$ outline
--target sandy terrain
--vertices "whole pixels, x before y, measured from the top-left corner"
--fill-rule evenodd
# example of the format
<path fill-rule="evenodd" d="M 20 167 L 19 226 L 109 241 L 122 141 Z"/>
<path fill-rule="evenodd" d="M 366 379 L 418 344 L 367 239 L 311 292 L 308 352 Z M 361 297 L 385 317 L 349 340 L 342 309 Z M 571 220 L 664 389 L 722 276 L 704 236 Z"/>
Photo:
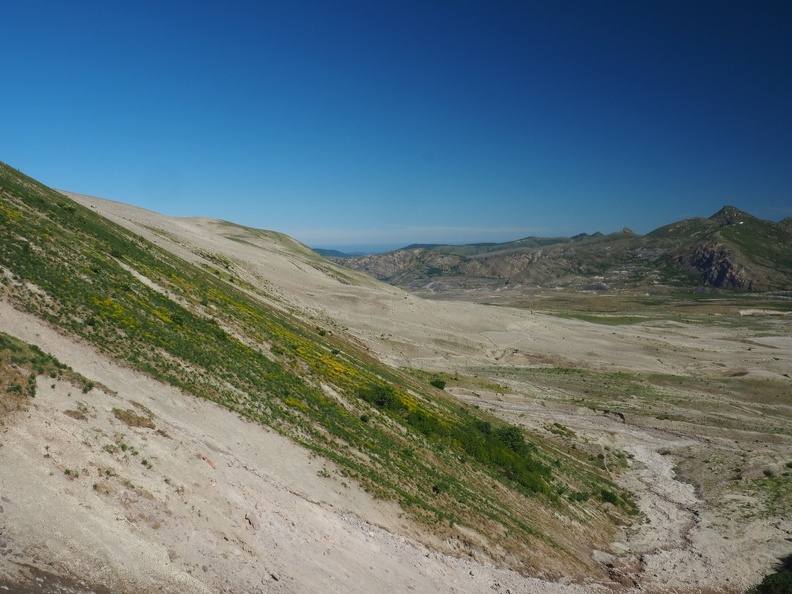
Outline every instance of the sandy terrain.
<path fill-rule="evenodd" d="M 38 395 L 29 411 L 8 418 L 0 436 L 0 586 L 33 575 L 27 565 L 56 574 L 71 567 L 71 577 L 111 591 L 225 592 L 596 592 L 610 589 L 593 584 L 547 583 L 493 567 L 432 552 L 411 537 L 419 529 L 402 518 L 399 510 L 322 471 L 333 467 L 275 433 L 253 425 L 208 402 L 203 402 L 120 366 L 4 302 L 0 304 L 0 330 L 39 346 L 108 390 L 95 389 L 86 395 L 70 384 L 39 378 Z M 204 253 L 222 253 L 232 260 L 235 273 L 270 293 L 272 303 L 349 334 L 388 364 L 451 372 L 479 365 L 574 364 L 585 368 L 699 375 L 746 369 L 755 377 L 776 381 L 792 367 L 792 340 L 788 335 L 753 338 L 749 349 L 740 330 L 680 326 L 601 326 L 537 315 L 527 311 L 457 302 L 428 301 L 345 270 L 356 282 L 344 282 L 317 263 L 294 256 L 294 245 L 249 235 L 244 243 L 227 237 L 243 230 L 206 219 L 173 219 L 110 201 L 73 195 L 75 199 L 186 259 L 198 261 Z M 632 453 L 632 467 L 617 479 L 634 491 L 651 524 L 625 533 L 608 551 L 592 551 L 594 559 L 612 569 L 617 582 L 640 591 L 738 591 L 761 578 L 777 558 L 790 553 L 791 526 L 776 517 L 758 521 L 727 537 L 692 486 L 676 478 L 672 458 L 660 454 L 662 449 L 694 446 L 705 439 L 692 434 L 638 427 L 586 411 L 461 390 L 456 394 L 494 408 L 514 422 L 516 413 L 527 413 L 527 427 L 556 419 L 592 440 Z M 129 427 L 112 410 L 131 409 L 150 416 L 155 428 Z M 780 440 L 774 447 L 792 460 L 792 442 Z"/>

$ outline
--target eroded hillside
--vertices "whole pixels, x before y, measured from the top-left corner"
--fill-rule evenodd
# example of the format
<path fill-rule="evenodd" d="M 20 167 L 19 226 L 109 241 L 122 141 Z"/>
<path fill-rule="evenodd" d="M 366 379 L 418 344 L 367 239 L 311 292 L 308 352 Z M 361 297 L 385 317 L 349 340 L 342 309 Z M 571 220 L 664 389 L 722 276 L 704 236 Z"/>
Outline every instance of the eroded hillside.
<path fill-rule="evenodd" d="M 202 248 L 191 251 L 192 263 L 113 223 L 85 207 L 3 165 L 2 174 L 2 258 L 4 299 L 108 357 L 169 385 L 214 402 L 264 428 L 272 429 L 334 465 L 340 481 L 356 484 L 376 498 L 399 504 L 410 527 L 404 531 L 437 549 L 490 561 L 532 575 L 607 578 L 590 556 L 592 546 L 605 546 L 618 525 L 638 515 L 630 496 L 578 453 L 535 437 L 448 396 L 417 378 L 382 364 L 337 326 L 311 323 L 273 287 L 277 281 L 246 276 L 227 255 Z M 293 263 L 344 287 L 349 273 L 304 256 L 307 250 L 280 236 L 257 236 L 271 243 L 281 242 Z M 101 477 L 89 497 L 103 497 L 105 477 Z"/>
<path fill-rule="evenodd" d="M 2 263 L 6 271 L 0 329 L 39 347 L 86 379 L 73 382 L 20 361 L 21 378 L 35 377 L 37 397 L 21 401 L 27 412 L 6 414 L 0 460 L 2 497 L 3 575 L 53 579 L 80 579 L 129 591 L 381 591 L 385 590 L 571 592 L 637 588 L 643 591 L 742 591 L 783 556 L 791 498 L 785 463 L 791 458 L 788 391 L 792 346 L 785 308 L 772 306 L 773 314 L 740 315 L 741 306 L 700 302 L 679 314 L 637 299 L 637 316 L 575 310 L 572 301 L 540 316 L 528 310 L 423 300 L 328 262 L 285 236 L 206 219 L 172 219 L 121 204 L 72 194 L 77 203 L 4 168 Z M 762 511 L 754 515 L 732 513 L 743 501 Z M 739 465 L 740 479 L 717 479 Z"/>
<path fill-rule="evenodd" d="M 684 289 L 734 289 L 751 291 L 792 290 L 792 237 L 787 224 L 761 220 L 728 205 L 707 219 L 695 218 L 662 227 L 644 236 L 637 235 L 628 229 L 605 236 L 581 234 L 572 238 L 531 238 L 507 243 L 460 246 L 413 246 L 383 254 L 333 259 L 337 263 L 361 271 L 394 285 L 433 293 L 447 298 L 452 297 L 518 301 L 521 293 L 536 287 L 596 290 L 640 290 L 658 293 Z"/>

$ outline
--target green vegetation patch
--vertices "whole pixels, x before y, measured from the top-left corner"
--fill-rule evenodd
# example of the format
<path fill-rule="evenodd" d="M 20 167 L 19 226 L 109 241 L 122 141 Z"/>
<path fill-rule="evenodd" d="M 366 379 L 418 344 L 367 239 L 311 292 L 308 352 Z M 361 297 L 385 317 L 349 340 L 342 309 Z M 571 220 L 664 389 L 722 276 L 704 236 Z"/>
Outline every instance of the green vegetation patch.
<path fill-rule="evenodd" d="M 776 573 L 770 574 L 764 577 L 760 583 L 748 589 L 745 594 L 788 594 L 792 593 L 792 572 L 788 571 L 784 571 Z"/>
<path fill-rule="evenodd" d="M 134 427 L 156 429 L 156 426 L 149 415 L 142 415 L 137 413 L 131 409 L 121 410 L 123 409 L 113 408 L 112 412 L 116 418 L 130 427 Z"/>
<path fill-rule="evenodd" d="M 596 315 L 580 313 L 568 313 L 554 312 L 552 315 L 563 318 L 570 319 L 577 319 L 591 323 L 606 325 L 631 325 L 648 321 L 651 319 L 643 316 L 609 315 Z"/>
<path fill-rule="evenodd" d="M 90 382 L 36 346 L 32 345 L 0 332 L 0 420 L 5 413 L 17 410 L 24 410 L 29 399 L 36 396 L 38 376 L 46 376 L 54 379 L 64 377 L 77 385 L 87 386 Z"/>
<path fill-rule="evenodd" d="M 515 426 L 502 423 L 497 424 L 460 413 L 453 415 L 446 412 L 442 416 L 424 406 L 413 404 L 396 392 L 391 386 L 379 384 L 360 389 L 358 395 L 364 400 L 402 420 L 408 426 L 430 439 L 434 439 L 460 453 L 464 453 L 486 466 L 496 468 L 498 474 L 532 493 L 546 493 L 550 491 L 551 470 L 533 455 L 537 447 L 526 443 L 524 431 Z"/>
<path fill-rule="evenodd" d="M 653 295 L 643 289 L 604 296 L 577 291 L 558 292 L 538 290 L 529 297 L 511 305 L 567 319 L 577 319 L 593 323 L 608 325 L 631 325 L 641 323 L 671 322 L 688 325 L 702 324 L 746 328 L 759 330 L 778 321 L 759 316 L 743 316 L 740 311 L 747 309 L 764 309 L 782 312 L 792 311 L 792 300 L 779 295 L 737 292 L 697 293 L 692 290 L 685 292 L 678 290 L 662 290 L 652 289 Z"/>

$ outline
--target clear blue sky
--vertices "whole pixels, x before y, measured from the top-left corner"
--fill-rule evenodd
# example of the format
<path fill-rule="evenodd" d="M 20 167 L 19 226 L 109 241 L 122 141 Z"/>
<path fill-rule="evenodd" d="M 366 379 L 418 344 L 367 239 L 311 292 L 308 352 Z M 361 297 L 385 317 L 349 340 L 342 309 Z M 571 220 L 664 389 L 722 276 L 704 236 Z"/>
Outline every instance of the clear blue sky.
<path fill-rule="evenodd" d="M 0 40 L 0 159 L 53 187 L 127 202 L 170 215 L 209 216 L 287 233 L 314 247 L 423 242 L 504 241 L 530 235 L 562 235 L 629 228 L 641 233 L 685 217 L 710 215 L 728 203 L 771 221 L 792 215 L 792 2 L 711 0 L 597 1 L 336 0 L 259 2 L 26 0 L 4 3 Z"/>

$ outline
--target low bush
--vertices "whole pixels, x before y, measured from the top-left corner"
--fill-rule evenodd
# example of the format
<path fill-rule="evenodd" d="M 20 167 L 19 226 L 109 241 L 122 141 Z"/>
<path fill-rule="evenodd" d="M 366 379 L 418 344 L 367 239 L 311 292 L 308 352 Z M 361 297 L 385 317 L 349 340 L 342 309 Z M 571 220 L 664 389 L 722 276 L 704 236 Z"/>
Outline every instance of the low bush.
<path fill-rule="evenodd" d="M 792 594 L 792 572 L 782 572 L 768 575 L 757 585 L 750 588 L 746 594 Z"/>
<path fill-rule="evenodd" d="M 358 396 L 367 402 L 381 409 L 393 412 L 405 411 L 407 408 L 392 386 L 381 384 L 372 384 L 358 390 Z"/>

